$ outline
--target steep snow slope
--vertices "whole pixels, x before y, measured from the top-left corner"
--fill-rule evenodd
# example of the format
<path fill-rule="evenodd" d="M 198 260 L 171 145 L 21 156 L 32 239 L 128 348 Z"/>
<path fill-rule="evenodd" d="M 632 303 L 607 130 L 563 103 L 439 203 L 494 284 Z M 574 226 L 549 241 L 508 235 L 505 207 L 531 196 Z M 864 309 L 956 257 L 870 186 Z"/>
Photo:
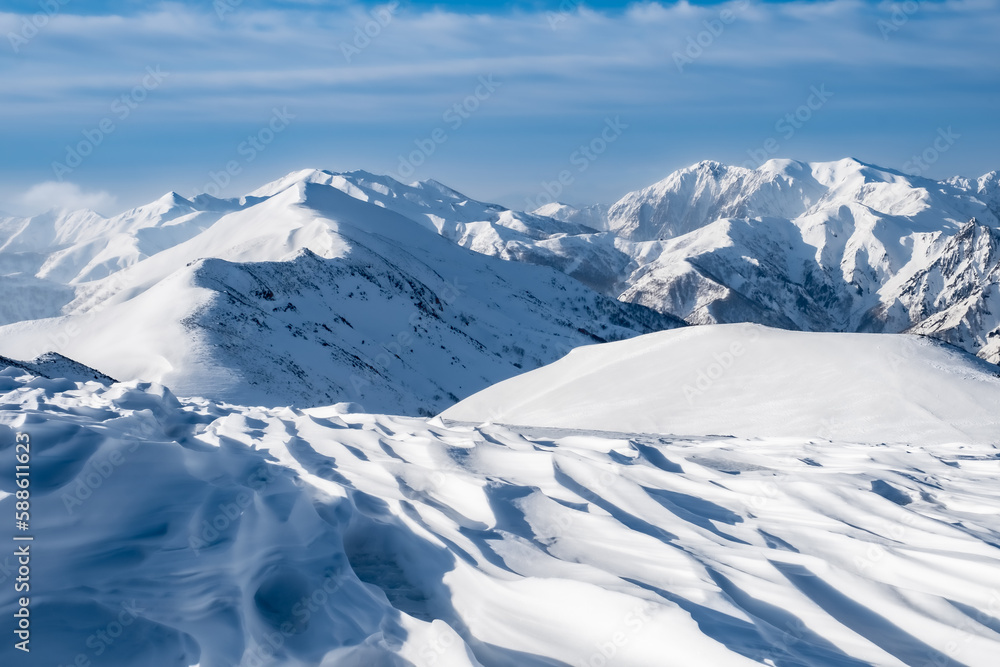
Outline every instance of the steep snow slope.
<path fill-rule="evenodd" d="M 961 442 L 1000 445 L 1000 371 L 972 356 L 931 340 L 910 336 L 794 332 L 742 324 L 705 326 L 648 335 L 625 341 L 581 349 L 550 365 L 490 387 L 445 411 L 442 417 L 465 421 L 483 421 L 538 426 L 656 433 L 814 438 L 861 442 Z"/>
<path fill-rule="evenodd" d="M 15 650 L 9 628 L 17 603 L 11 582 L 0 588 L 0 615 L 9 620 L 0 658 L 5 667 L 88 664 L 124 667 L 371 667 L 742 666 L 761 665 L 828 667 L 931 665 L 994 667 L 1000 648 L 1000 550 L 1000 500 L 995 482 L 1000 466 L 995 445 L 933 444 L 914 429 L 914 443 L 899 446 L 792 439 L 683 438 L 620 433 L 452 426 L 429 420 L 343 413 L 340 409 L 263 409 L 178 400 L 161 387 L 133 383 L 110 386 L 34 378 L 12 368 L 0 373 L 0 454 L 13 461 L 16 433 L 28 434 L 31 448 L 31 655 Z M 12 476 L 0 478 L 0 514 L 14 515 Z M 6 578 L 18 567 L 10 549 L 0 560 Z"/>
<path fill-rule="evenodd" d="M 323 182 L 334 177 L 322 172 L 304 172 L 257 191 L 202 232 L 98 281 L 79 286 L 65 317 L 12 324 L 0 329 L 0 353 L 26 359 L 51 348 L 119 378 L 167 382 L 182 395 L 200 395 L 239 403 L 316 405 L 351 399 L 371 410 L 431 414 L 494 382 L 554 360 L 578 345 L 618 339 L 682 324 L 674 318 L 602 296 L 554 270 L 503 261 L 470 252 L 389 209 L 365 202 Z"/>
<path fill-rule="evenodd" d="M 905 308 L 906 318 L 903 322 L 913 322 L 908 331 L 929 334 L 966 349 L 979 349 L 978 356 L 1000 365 L 1000 231 L 972 221 L 960 229 L 957 234 L 949 238 L 935 260 L 895 287 L 896 299 L 892 306 Z M 884 307 L 871 313 L 875 320 L 896 315 L 891 308 Z"/>
<path fill-rule="evenodd" d="M 748 321 L 811 331 L 914 331 L 946 340 L 995 363 L 999 360 L 996 338 L 1000 337 L 994 295 L 1000 287 L 1000 258 L 995 250 L 1000 233 L 993 174 L 972 183 L 955 180 L 938 183 L 851 160 L 810 164 L 774 159 L 755 170 L 703 162 L 676 173 L 656 185 L 625 197 L 609 211 L 609 227 L 642 249 L 620 298 L 677 315 L 693 323 Z"/>

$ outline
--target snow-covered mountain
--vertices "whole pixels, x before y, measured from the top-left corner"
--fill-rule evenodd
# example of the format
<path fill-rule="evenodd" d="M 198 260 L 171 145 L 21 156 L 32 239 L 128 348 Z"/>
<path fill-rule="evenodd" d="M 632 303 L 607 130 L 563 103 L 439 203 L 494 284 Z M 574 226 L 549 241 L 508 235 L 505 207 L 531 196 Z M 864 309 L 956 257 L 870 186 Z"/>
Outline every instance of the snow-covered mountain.
<path fill-rule="evenodd" d="M 168 196 L 108 220 L 89 212 L 0 220 L 0 285 L 7 293 L 0 342 L 0 453 L 12 458 L 18 441 L 31 440 L 32 659 L 2 643 L 0 664 L 105 664 L 126 667 L 562 667 L 566 665 L 876 666 L 924 664 L 992 667 L 1000 650 L 997 465 L 1000 386 L 995 367 L 953 347 L 913 335 L 795 332 L 749 324 L 684 326 L 673 310 L 692 322 L 761 321 L 789 329 L 918 330 L 991 357 L 997 280 L 996 177 L 934 184 L 846 160 L 822 165 L 775 162 L 747 174 L 704 162 L 618 207 L 596 228 L 565 207 L 524 214 L 475 201 L 432 181 L 408 185 L 367 173 L 296 172 L 235 200 Z M 0 512 L 14 513 L 17 487 L 0 477 Z M 2 586 L 0 612 L 9 618 L 20 605 L 12 586 Z M 0 555 L 0 583 L 18 565 Z M 424 418 L 366 414 L 364 410 L 429 415 Z"/>
<path fill-rule="evenodd" d="M 205 195 L 198 206 L 174 193 L 169 193 L 159 200 L 108 219 L 92 211 L 54 211 L 28 218 L 0 217 L 0 285 L 5 297 L 0 303 L 0 325 L 26 320 L 60 316 L 78 293 L 75 286 L 104 278 L 117 271 L 196 235 L 208 227 L 226 211 L 237 207 L 239 203 L 213 200 Z"/>
<path fill-rule="evenodd" d="M 565 222 L 581 224 L 598 231 L 605 231 L 608 227 L 608 216 L 609 206 L 602 204 L 593 204 L 582 208 L 578 208 L 557 202 L 553 202 L 542 206 L 532 212 L 538 215 L 549 217 Z"/>
<path fill-rule="evenodd" d="M 121 379 L 141 379 L 168 383 L 178 393 L 251 404 L 312 406 L 352 400 L 372 411 L 431 414 L 494 382 L 555 360 L 574 347 L 682 325 L 678 319 L 604 296 L 552 269 L 505 261 L 466 250 L 444 236 L 462 237 L 462 205 L 457 195 L 437 184 L 388 188 L 377 178 L 360 171 L 347 177 L 318 171 L 297 172 L 236 200 L 184 199 L 174 194 L 109 220 L 88 213 L 86 225 L 71 216 L 6 222 L 5 256 L 34 261 L 10 279 L 52 281 L 65 302 L 46 319 L 25 318 L 0 329 L 0 353 L 25 360 L 53 350 Z M 483 225 L 521 235 L 516 215 L 484 207 L 466 215 L 470 220 L 493 214 Z M 539 217 L 528 230 L 547 225 L 546 232 L 583 229 Z"/>
<path fill-rule="evenodd" d="M 586 223 L 609 232 L 549 236 L 526 250 L 524 238 L 517 243 L 517 253 L 474 242 L 467 245 L 482 252 L 553 266 L 578 277 L 592 267 L 590 285 L 621 300 L 673 314 L 693 324 L 747 322 L 810 331 L 918 332 L 943 339 L 994 363 L 1000 363 L 1000 314 L 997 243 L 1000 234 L 1000 188 L 997 171 L 975 180 L 957 178 L 938 182 L 847 159 L 819 164 L 773 159 L 755 170 L 706 161 L 678 171 L 654 185 L 629 194 L 610 207 L 604 223 Z M 553 203 L 538 211 L 576 223 L 576 209 Z"/>
<path fill-rule="evenodd" d="M 638 243 L 652 260 L 632 273 L 620 298 L 675 314 L 693 323 L 748 321 L 811 331 L 914 331 L 941 338 L 994 362 L 1000 362 L 995 338 L 1000 335 L 998 254 L 994 251 L 1000 230 L 991 188 L 992 174 L 965 188 L 959 182 L 939 183 L 848 160 L 811 164 L 772 160 L 756 170 L 704 162 L 679 172 L 648 189 L 630 194 L 610 209 L 609 225 L 616 233 Z"/>
<path fill-rule="evenodd" d="M 170 195 L 107 220 L 91 212 L 0 219 L 0 286 L 8 296 L 0 304 L 0 352 L 24 360 L 54 350 L 113 376 L 168 382 L 179 392 L 241 402 L 315 404 L 354 399 L 373 411 L 434 412 L 490 384 L 555 360 L 574 347 L 677 326 L 679 318 L 693 324 L 748 322 L 804 331 L 911 332 L 937 337 L 992 362 L 1000 362 L 1000 188 L 998 174 L 936 182 L 849 160 L 812 164 L 775 159 L 754 170 L 702 161 L 610 206 L 575 209 L 554 203 L 530 214 L 471 199 L 433 180 L 408 185 L 361 170 L 339 174 L 315 170 L 297 171 L 238 199 Z"/>

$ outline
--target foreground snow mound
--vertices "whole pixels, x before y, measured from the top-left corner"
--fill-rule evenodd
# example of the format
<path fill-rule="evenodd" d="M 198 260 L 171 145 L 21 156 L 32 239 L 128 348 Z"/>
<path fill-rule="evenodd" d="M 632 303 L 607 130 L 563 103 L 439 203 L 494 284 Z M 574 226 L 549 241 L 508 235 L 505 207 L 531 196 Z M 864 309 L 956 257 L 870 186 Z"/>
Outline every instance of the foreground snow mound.
<path fill-rule="evenodd" d="M 958 442 L 1000 443 L 1000 375 L 995 367 L 954 348 L 917 336 L 791 332 L 752 324 L 702 326 L 648 335 L 627 341 L 575 350 L 560 361 L 486 389 L 445 411 L 441 416 L 458 421 L 486 421 L 539 426 L 679 434 L 727 434 L 745 436 L 787 436 L 868 442 Z"/>
<path fill-rule="evenodd" d="M 83 385 L 34 377 L 13 368 L 0 373 L 0 454 L 13 461 L 15 433 L 27 433 L 31 443 L 31 654 L 0 644 L 0 665 L 228 666 L 387 666 L 504 667 L 700 665 L 962 665 L 992 667 L 1000 648 L 1000 497 L 994 483 L 1000 467 L 997 448 L 979 445 L 891 446 L 817 444 L 791 439 L 671 438 L 625 434 L 442 425 L 436 421 L 349 413 L 339 406 L 308 410 L 243 408 L 177 399 L 156 384 Z M 0 586 L 0 616 L 9 620 L 17 604 L 13 586 Z M 0 481 L 0 514 L 14 514 L 11 476 Z M 17 566 L 9 555 L 0 561 L 8 578 Z"/>

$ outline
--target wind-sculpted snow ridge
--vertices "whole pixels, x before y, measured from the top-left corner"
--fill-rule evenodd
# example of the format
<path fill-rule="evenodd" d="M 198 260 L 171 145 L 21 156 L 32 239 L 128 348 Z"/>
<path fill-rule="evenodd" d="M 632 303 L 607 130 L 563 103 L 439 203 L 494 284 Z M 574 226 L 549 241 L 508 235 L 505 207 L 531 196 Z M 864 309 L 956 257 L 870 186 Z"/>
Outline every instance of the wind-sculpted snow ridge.
<path fill-rule="evenodd" d="M 994 445 L 830 443 L 809 438 L 748 439 L 462 425 L 432 420 L 351 413 L 346 405 L 306 410 L 249 408 L 174 398 L 164 387 L 146 384 L 86 385 L 34 377 L 12 368 L 0 373 L 0 452 L 12 460 L 16 432 L 30 435 L 32 458 L 31 656 L 0 644 L 0 662 L 6 666 L 91 664 L 128 667 L 483 666 L 491 667 L 757 665 L 859 666 L 942 665 L 993 667 L 1000 648 L 1000 496 L 996 484 L 1000 454 Z M 0 587 L 0 613 L 9 618 L 16 604 L 12 585 Z M 0 513 L 14 515 L 11 477 L 4 476 Z"/>

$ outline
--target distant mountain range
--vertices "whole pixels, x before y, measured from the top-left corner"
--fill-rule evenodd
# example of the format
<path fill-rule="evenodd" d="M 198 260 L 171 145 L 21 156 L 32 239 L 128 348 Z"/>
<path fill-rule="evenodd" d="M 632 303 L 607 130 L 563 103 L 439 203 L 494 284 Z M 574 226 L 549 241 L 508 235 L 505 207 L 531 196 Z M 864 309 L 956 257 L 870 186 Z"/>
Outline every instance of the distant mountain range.
<path fill-rule="evenodd" d="M 201 396 L 248 405 L 317 405 L 353 401 L 368 411 L 430 415 L 491 384 L 558 359 L 573 348 L 683 325 L 677 318 L 603 295 L 550 268 L 513 263 L 467 250 L 444 238 L 491 215 L 506 221 L 516 216 L 497 208 L 462 202 L 458 194 L 430 182 L 411 189 L 396 183 L 400 204 L 441 214 L 441 229 L 424 226 L 365 195 L 357 185 L 376 181 L 364 172 L 342 175 L 303 170 L 236 200 L 185 199 L 174 193 L 108 220 L 89 212 L 0 221 L 0 262 L 4 266 L 5 326 L 0 328 L 0 352 L 15 359 L 31 359 L 51 350 L 123 380 L 140 379 L 165 383 L 182 395 Z M 540 235 L 573 226 L 534 216 L 523 216 Z"/>
<path fill-rule="evenodd" d="M 996 364 L 1000 361 L 1000 175 L 994 171 L 976 180 L 959 179 L 937 182 L 847 159 L 836 162 L 811 164 L 775 159 L 754 170 L 705 161 L 674 173 L 650 187 L 629 194 L 610 207 L 604 220 L 595 224 L 593 209 L 577 213 L 565 206 L 544 209 L 568 223 L 579 222 L 608 230 L 600 234 L 587 233 L 574 239 L 551 238 L 535 243 L 536 253 L 518 249 L 521 257 L 563 268 L 566 256 L 584 239 L 603 250 L 591 250 L 590 267 L 623 267 L 601 275 L 608 282 L 593 285 L 618 298 L 676 315 L 693 324 L 747 322 L 810 331 L 921 333 L 947 341 Z M 575 266 L 569 273 L 579 276 L 585 270 Z M 621 256 L 608 260 L 613 248 Z"/>
<path fill-rule="evenodd" d="M 749 322 L 805 331 L 914 332 L 937 338 L 1000 364 L 1000 188 L 997 171 L 974 180 L 931 181 L 847 159 L 826 164 L 773 160 L 754 170 L 703 161 L 609 205 L 579 209 L 556 203 L 528 213 L 476 201 L 432 180 L 408 185 L 369 172 L 298 171 L 237 199 L 184 198 L 174 193 L 110 219 L 88 211 L 50 213 L 30 218 L 0 218 L 0 354 L 24 360 L 54 351 L 116 378 L 161 381 L 179 393 L 247 404 L 308 406 L 353 400 L 369 411 L 431 415 L 498 381 L 556 360 L 575 347 L 691 324 Z"/>

